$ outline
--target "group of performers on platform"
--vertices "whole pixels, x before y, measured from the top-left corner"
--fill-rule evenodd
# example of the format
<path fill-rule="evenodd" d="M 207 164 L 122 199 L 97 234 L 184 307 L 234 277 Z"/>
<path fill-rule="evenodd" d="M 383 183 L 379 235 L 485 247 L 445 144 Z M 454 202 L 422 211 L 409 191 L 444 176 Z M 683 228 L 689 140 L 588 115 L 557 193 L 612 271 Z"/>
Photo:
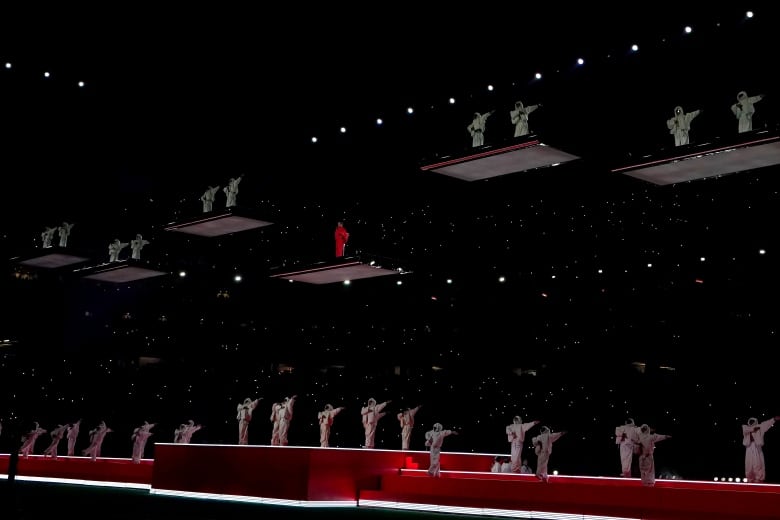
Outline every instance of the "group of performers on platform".
<path fill-rule="evenodd" d="M 729 108 L 738 121 L 738 134 L 753 130 L 753 117 L 755 113 L 755 104 L 763 99 L 765 95 L 750 96 L 744 91 L 740 91 L 737 95 L 737 101 Z M 676 106 L 673 112 L 673 117 L 667 120 L 667 127 L 674 138 L 675 147 L 690 144 L 689 134 L 692 120 L 700 114 L 702 110 L 696 110 L 686 113 L 681 106 Z M 513 108 L 509 113 L 511 123 L 514 127 L 514 137 L 521 137 L 529 134 L 529 115 L 542 106 L 541 104 L 526 106 L 520 101 L 516 101 Z M 485 142 L 486 121 L 496 110 L 492 110 L 484 113 L 475 112 L 471 123 L 467 126 L 467 130 L 472 139 L 472 147 L 484 146 Z"/>
<path fill-rule="evenodd" d="M 655 484 L 654 452 L 656 443 L 669 439 L 670 435 L 657 434 L 647 423 L 637 427 L 632 418 L 615 428 L 615 441 L 619 448 L 622 477 L 630 478 L 633 459 L 637 457 L 642 482 L 649 487 Z M 776 416 L 760 422 L 752 417 L 742 426 L 743 444 L 746 448 L 745 465 L 745 477 L 748 482 L 763 482 L 765 478 L 765 464 L 763 450 L 765 434 L 780 418 Z M 522 454 L 527 432 L 541 424 L 538 420 L 523 422 L 519 415 L 504 429 L 510 446 L 510 459 L 496 460 L 492 470 L 516 473 L 530 473 Z M 297 396 L 293 395 L 271 405 L 270 420 L 273 424 L 270 445 L 286 447 Z M 548 465 L 553 446 L 566 432 L 554 432 L 547 426 L 541 426 L 538 434 L 531 439 L 537 459 L 536 476 L 543 481 L 548 481 Z M 373 397 L 359 410 L 365 435 L 364 449 L 374 449 L 378 423 L 386 414 L 385 409 L 392 401 L 377 402 Z M 430 450 L 429 474 L 437 477 L 440 473 L 440 455 L 444 438 L 459 433 L 453 430 L 444 429 L 441 423 L 435 423 L 432 430 L 425 433 L 425 444 Z M 56 459 L 59 442 L 67 437 L 67 455 L 73 457 L 81 421 L 68 424 L 60 424 L 50 432 L 51 442 L 42 455 Z M 248 445 L 250 423 L 261 399 L 247 398 L 237 405 L 238 445 Z M 327 404 L 317 415 L 320 432 L 320 448 L 328 448 L 333 419 L 346 408 Z M 415 416 L 423 405 L 402 409 L 397 415 L 401 430 L 401 450 L 409 450 L 412 431 L 415 424 Z M 130 437 L 133 442 L 132 461 L 140 464 L 147 440 L 154 434 L 150 431 L 156 425 L 145 422 L 135 429 Z M 102 421 L 89 432 L 89 446 L 80 453 L 95 460 L 99 457 L 105 435 L 113 431 Z M 36 440 L 47 431 L 36 422 L 34 428 L 23 435 L 20 453 L 25 459 L 32 453 Z M 180 425 L 174 432 L 174 443 L 189 444 L 192 435 L 203 427 L 191 420 Z"/>

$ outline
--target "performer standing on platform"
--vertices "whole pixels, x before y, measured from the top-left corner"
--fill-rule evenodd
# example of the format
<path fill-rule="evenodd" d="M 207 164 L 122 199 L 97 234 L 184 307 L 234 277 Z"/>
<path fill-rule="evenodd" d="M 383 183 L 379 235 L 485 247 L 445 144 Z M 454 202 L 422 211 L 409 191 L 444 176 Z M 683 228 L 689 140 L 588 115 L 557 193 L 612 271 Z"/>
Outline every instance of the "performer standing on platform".
<path fill-rule="evenodd" d="M 440 463 L 440 454 L 444 438 L 450 435 L 458 435 L 458 431 L 448 430 L 443 430 L 443 426 L 439 423 L 434 423 L 433 430 L 426 432 L 425 436 L 426 440 L 425 445 L 430 447 L 430 462 L 428 472 L 429 475 L 435 477 L 439 477 L 441 468 Z"/>
<path fill-rule="evenodd" d="M 44 429 L 40 428 L 39 423 L 35 421 L 35 428 L 26 433 L 23 437 L 23 442 L 19 452 L 26 460 L 30 453 L 34 453 L 34 445 L 38 437 L 43 434 L 48 432 Z"/>
<path fill-rule="evenodd" d="M 68 239 L 74 224 L 66 222 L 62 222 L 64 223 L 58 228 L 59 240 L 59 247 L 63 248 L 67 246 Z"/>
<path fill-rule="evenodd" d="M 110 243 L 109 248 L 109 262 L 115 262 L 119 261 L 119 255 L 122 249 L 123 249 L 129 245 L 128 243 L 122 243 L 119 239 L 115 239 L 114 241 Z"/>
<path fill-rule="evenodd" d="M 639 466 L 642 484 L 646 486 L 654 486 L 655 480 L 654 451 L 656 443 L 671 438 L 671 435 L 662 435 L 654 433 L 646 423 L 640 427 L 636 442 L 639 447 Z"/>
<path fill-rule="evenodd" d="M 145 420 L 143 425 L 135 429 L 131 437 L 133 441 L 132 462 L 139 465 L 144 454 L 145 446 L 149 437 L 154 434 L 150 431 L 156 424 L 150 424 Z"/>
<path fill-rule="evenodd" d="M 74 423 L 70 424 L 67 429 L 67 437 L 68 441 L 67 456 L 74 456 L 75 452 L 75 446 L 76 442 L 79 432 L 81 419 L 80 419 Z"/>
<path fill-rule="evenodd" d="M 534 473 L 532 469 L 530 467 L 527 459 L 524 459 L 521 466 L 521 470 L 520 473 L 523 474 L 532 474 Z"/>
<path fill-rule="evenodd" d="M 635 426 L 634 419 L 628 418 L 624 424 L 615 428 L 616 442 L 619 446 L 619 451 L 621 463 L 621 476 L 625 478 L 630 478 L 633 458 L 635 454 L 635 450 L 639 428 Z"/>
<path fill-rule="evenodd" d="M 200 199 L 203 204 L 203 212 L 206 213 L 213 211 L 213 204 L 215 200 L 215 194 L 220 190 L 220 186 L 213 187 L 209 186 Z"/>
<path fill-rule="evenodd" d="M 484 145 L 484 135 L 486 128 L 486 121 L 494 112 L 494 110 L 484 114 L 480 114 L 479 112 L 475 112 L 473 121 L 468 125 L 467 130 L 472 138 L 472 147 L 476 147 Z"/>
<path fill-rule="evenodd" d="M 242 179 L 243 175 L 236 178 L 230 178 L 227 186 L 223 189 L 227 197 L 226 208 L 233 207 L 237 205 L 238 186 Z"/>
<path fill-rule="evenodd" d="M 44 232 L 41 233 L 42 245 L 43 248 L 50 248 L 53 246 L 51 245 L 53 238 L 54 234 L 58 228 L 51 227 L 47 227 Z"/>
<path fill-rule="evenodd" d="M 680 146 L 689 144 L 689 133 L 691 126 L 691 121 L 701 113 L 701 110 L 696 110 L 685 114 L 681 106 L 677 106 L 674 110 L 674 116 L 667 121 L 667 126 L 674 137 L 675 141 L 675 146 Z"/>
<path fill-rule="evenodd" d="M 745 91 L 740 91 L 737 96 L 737 103 L 731 106 L 731 110 L 738 120 L 738 132 L 741 133 L 753 130 L 752 119 L 755 110 L 754 104 L 762 100 L 764 96 L 763 95 L 751 96 L 749 97 Z"/>
<path fill-rule="evenodd" d="M 520 416 L 513 417 L 513 424 L 506 426 L 505 430 L 511 447 L 511 471 L 514 473 L 520 473 L 521 471 L 523 446 L 526 432 L 539 423 L 538 419 L 524 424 Z"/>
<path fill-rule="evenodd" d="M 52 439 L 50 444 L 43 453 L 44 456 L 50 455 L 54 460 L 58 457 L 58 452 L 57 454 L 59 442 L 64 438 L 67 429 L 67 425 L 58 425 L 50 434 Z"/>
<path fill-rule="evenodd" d="M 131 258 L 139 261 L 141 252 L 144 246 L 148 245 L 151 241 L 144 240 L 141 234 L 137 234 L 134 240 L 131 241 L 131 251 L 132 249 Z"/>
<path fill-rule="evenodd" d="M 410 444 L 411 434 L 414 424 L 414 418 L 416 414 L 423 405 L 419 405 L 414 408 L 409 408 L 397 414 L 397 417 L 400 423 L 401 429 L 402 450 L 410 450 Z"/>
<path fill-rule="evenodd" d="M 335 256 L 338 258 L 343 257 L 345 253 L 345 247 L 348 241 L 350 235 L 344 227 L 343 222 L 338 222 L 337 227 L 335 231 Z"/>
<path fill-rule="evenodd" d="M 344 407 L 333 408 L 332 404 L 326 404 L 324 410 L 318 413 L 317 417 L 320 427 L 320 447 L 329 447 L 329 439 L 331 428 L 333 423 L 334 417 L 344 410 Z"/>
<path fill-rule="evenodd" d="M 253 401 L 251 398 L 246 398 L 243 403 L 239 403 L 237 407 L 237 419 L 239 423 L 239 445 L 248 445 L 248 428 L 252 418 L 252 414 L 262 398 L 259 398 Z"/>
<path fill-rule="evenodd" d="M 537 462 L 536 477 L 543 481 L 547 482 L 549 478 L 548 473 L 548 465 L 553 443 L 567 432 L 562 432 L 552 433 L 548 426 L 541 427 L 541 434 L 531 439 L 535 448 L 535 452 L 537 456 Z"/>
<path fill-rule="evenodd" d="M 361 408 L 362 420 L 365 432 L 365 441 L 364 448 L 370 449 L 374 449 L 376 430 L 379 420 L 386 415 L 386 413 L 381 411 L 392 401 L 388 400 L 378 405 L 374 398 L 370 398 L 367 403 L 367 406 Z"/>
<path fill-rule="evenodd" d="M 183 425 L 184 429 L 180 436 L 180 440 L 179 443 L 188 444 L 190 443 L 193 434 L 201 429 L 202 425 L 198 424 L 196 425 L 193 420 L 189 420 L 188 423 Z"/>
<path fill-rule="evenodd" d="M 743 444 L 746 448 L 745 467 L 745 475 L 748 481 L 760 483 L 765 481 L 765 461 L 763 452 L 764 440 L 764 434 L 773 426 L 776 421 L 780 420 L 780 416 L 776 416 L 759 423 L 755 417 L 749 419 L 747 424 L 742 426 L 743 438 Z"/>
<path fill-rule="evenodd" d="M 270 420 L 273 424 L 272 428 L 271 445 L 276 446 L 281 445 L 279 433 L 280 429 L 279 415 L 282 405 L 279 401 L 272 404 L 272 410 Z"/>
<path fill-rule="evenodd" d="M 510 120 L 515 126 L 514 133 L 514 137 L 524 136 L 529 134 L 529 129 L 528 118 L 529 114 L 542 107 L 539 105 L 532 105 L 524 108 L 522 101 L 517 101 L 513 110 L 510 111 Z"/>
<path fill-rule="evenodd" d="M 281 404 L 277 412 L 278 418 L 278 431 L 279 445 L 286 446 L 288 445 L 288 437 L 289 429 L 293 415 L 293 407 L 297 396 L 293 395 L 292 397 L 286 397 Z"/>
<path fill-rule="evenodd" d="M 106 434 L 113 431 L 112 429 L 108 428 L 105 422 L 101 421 L 97 428 L 89 431 L 90 439 L 90 446 L 81 453 L 86 456 L 90 456 L 94 462 L 99 455 L 100 457 L 102 444 L 105 438 Z"/>

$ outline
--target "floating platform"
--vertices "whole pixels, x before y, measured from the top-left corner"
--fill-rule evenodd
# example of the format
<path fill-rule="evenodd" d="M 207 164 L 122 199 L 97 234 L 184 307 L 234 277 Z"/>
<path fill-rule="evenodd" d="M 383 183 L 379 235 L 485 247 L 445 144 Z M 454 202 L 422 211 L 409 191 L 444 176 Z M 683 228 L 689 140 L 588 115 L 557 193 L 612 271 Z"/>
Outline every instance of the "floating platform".
<path fill-rule="evenodd" d="M 86 279 L 104 282 L 117 283 L 127 283 L 155 277 L 168 275 L 168 272 L 153 268 L 150 265 L 136 260 L 128 259 L 115 262 L 102 263 L 98 265 L 86 267 L 74 270 L 74 274 L 78 275 Z"/>
<path fill-rule="evenodd" d="M 659 185 L 668 185 L 762 168 L 780 164 L 780 132 L 764 130 L 746 133 L 732 139 L 721 139 L 697 145 L 687 145 L 647 155 L 611 169 L 611 172 L 624 174 Z"/>
<path fill-rule="evenodd" d="M 485 146 L 472 149 L 462 155 L 452 155 L 440 156 L 425 162 L 420 166 L 421 170 L 445 175 L 468 181 L 475 181 L 513 173 L 519 173 L 558 165 L 579 159 L 580 157 L 556 148 L 542 142 L 535 136 L 531 136 L 522 141 L 498 147 Z"/>
<path fill-rule="evenodd" d="M 272 271 L 271 278 L 279 278 L 299 282 L 314 284 L 328 284 L 340 282 L 350 282 L 355 280 L 394 275 L 410 274 L 409 271 L 397 265 L 392 261 L 378 257 L 372 257 L 367 255 L 344 257 L 330 261 L 289 268 L 278 268 Z"/>
<path fill-rule="evenodd" d="M 89 261 L 89 257 L 84 256 L 67 248 L 53 247 L 37 249 L 26 254 L 10 259 L 19 264 L 29 267 L 45 269 L 57 269 L 87 262 Z"/>
<path fill-rule="evenodd" d="M 206 213 L 166 225 L 164 229 L 168 231 L 172 231 L 205 237 L 217 237 L 269 226 L 273 223 L 257 218 L 247 211 L 235 208 L 230 208 L 223 210 Z"/>

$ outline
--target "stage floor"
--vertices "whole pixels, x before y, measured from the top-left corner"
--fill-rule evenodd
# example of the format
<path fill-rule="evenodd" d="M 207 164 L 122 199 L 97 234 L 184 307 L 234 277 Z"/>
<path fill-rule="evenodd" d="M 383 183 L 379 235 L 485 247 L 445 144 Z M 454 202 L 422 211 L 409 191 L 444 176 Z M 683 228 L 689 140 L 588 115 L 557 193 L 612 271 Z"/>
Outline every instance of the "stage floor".
<path fill-rule="evenodd" d="M 532 475 L 492 473 L 481 470 L 494 459 L 494 454 L 442 453 L 442 477 L 434 478 L 427 475 L 428 452 L 412 451 L 263 446 L 155 444 L 156 459 L 134 464 L 128 459 L 100 459 L 93 461 L 83 457 L 61 457 L 56 460 L 35 456 L 19 460 L 17 480 L 21 483 L 41 482 L 131 488 L 148 495 L 315 508 L 347 508 L 339 511 L 373 508 L 483 516 L 544 519 L 612 520 L 627 519 L 678 520 L 777 519 L 780 508 L 780 486 L 677 480 L 659 480 L 654 487 L 644 487 L 638 479 L 605 478 L 561 475 L 551 476 L 549 483 L 540 482 Z M 7 473 L 9 455 L 0 455 L 0 473 Z"/>

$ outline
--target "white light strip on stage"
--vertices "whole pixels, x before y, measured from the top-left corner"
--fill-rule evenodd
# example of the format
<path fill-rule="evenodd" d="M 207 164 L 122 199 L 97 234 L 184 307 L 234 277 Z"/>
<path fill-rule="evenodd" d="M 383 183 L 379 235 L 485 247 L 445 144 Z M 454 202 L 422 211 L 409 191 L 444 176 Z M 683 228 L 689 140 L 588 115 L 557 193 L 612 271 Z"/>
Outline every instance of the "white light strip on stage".
<path fill-rule="evenodd" d="M 641 520 L 637 518 L 615 517 L 581 514 L 560 513 L 548 512 L 481 508 L 454 506 L 447 506 L 431 504 L 424 504 L 370 500 L 359 500 L 359 507 L 371 507 L 445 513 L 518 518 L 537 520 Z"/>
<path fill-rule="evenodd" d="M 191 498 L 230 501 L 271 505 L 276 505 L 300 507 L 321 507 L 325 508 L 334 507 L 353 507 L 357 506 L 357 501 L 353 500 L 341 501 L 308 501 L 258 497 L 235 495 L 180 491 L 154 488 L 149 491 L 153 494 L 186 498 Z"/>
<path fill-rule="evenodd" d="M 150 490 L 152 485 L 148 484 L 127 482 L 99 481 L 89 480 L 46 477 L 24 476 L 16 475 L 15 480 L 23 481 L 67 484 L 103 487 L 124 488 Z M 8 478 L 8 474 L 0 474 L 0 478 Z"/>

